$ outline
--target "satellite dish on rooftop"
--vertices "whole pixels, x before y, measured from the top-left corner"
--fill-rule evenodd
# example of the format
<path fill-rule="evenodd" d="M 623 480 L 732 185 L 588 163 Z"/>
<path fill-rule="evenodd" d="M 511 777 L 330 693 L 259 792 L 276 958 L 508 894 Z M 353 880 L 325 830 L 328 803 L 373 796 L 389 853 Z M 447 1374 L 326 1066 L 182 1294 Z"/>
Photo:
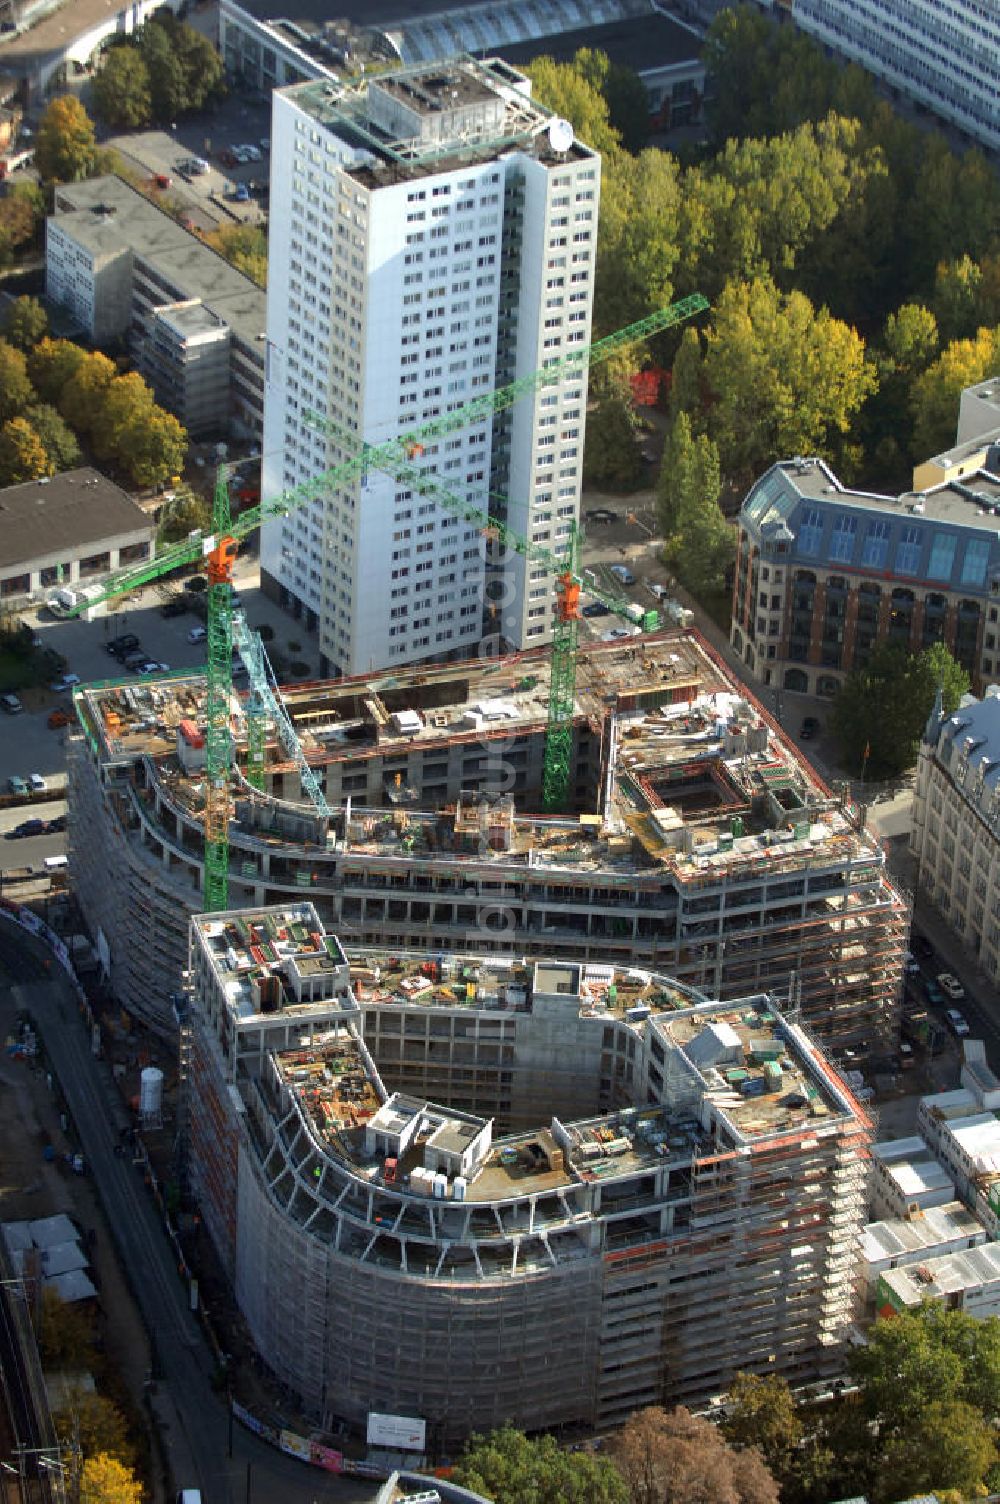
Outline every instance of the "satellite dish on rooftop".
<path fill-rule="evenodd" d="M 571 123 L 565 119 L 557 118 L 551 121 L 546 129 L 550 146 L 553 151 L 559 153 L 565 153 L 572 147 L 574 140 L 574 132 Z"/>

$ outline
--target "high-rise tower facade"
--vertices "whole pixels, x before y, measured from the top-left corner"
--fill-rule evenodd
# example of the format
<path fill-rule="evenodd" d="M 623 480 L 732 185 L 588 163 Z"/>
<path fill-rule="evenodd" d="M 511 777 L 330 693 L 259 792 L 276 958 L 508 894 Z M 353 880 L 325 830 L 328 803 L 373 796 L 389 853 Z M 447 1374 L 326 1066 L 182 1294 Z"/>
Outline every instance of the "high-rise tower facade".
<path fill-rule="evenodd" d="M 301 485 L 358 449 L 412 430 L 589 342 L 600 179 L 600 158 L 530 99 L 530 83 L 505 63 L 457 60 L 384 74 L 340 87 L 308 82 L 274 95 L 263 494 Z M 392 476 L 373 470 L 263 527 L 261 549 L 263 586 L 317 629 L 324 670 L 347 674 L 474 653 L 484 634 L 499 633 L 515 649 L 542 644 L 551 632 L 551 577 L 521 555 L 496 560 L 480 530 Z M 415 458 L 449 490 L 555 552 L 562 552 L 578 516 L 587 390 L 586 373 L 524 398 L 514 409 L 428 441 Z"/>

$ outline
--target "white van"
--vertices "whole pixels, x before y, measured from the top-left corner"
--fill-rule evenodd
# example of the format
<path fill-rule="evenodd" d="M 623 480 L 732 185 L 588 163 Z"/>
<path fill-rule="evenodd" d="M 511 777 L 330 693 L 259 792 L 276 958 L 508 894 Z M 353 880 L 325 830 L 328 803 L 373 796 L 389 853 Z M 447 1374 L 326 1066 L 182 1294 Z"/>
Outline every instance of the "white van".
<path fill-rule="evenodd" d="M 51 872 L 65 869 L 68 865 L 68 857 L 65 855 L 57 855 L 44 858 L 44 865 L 46 869 Z"/>

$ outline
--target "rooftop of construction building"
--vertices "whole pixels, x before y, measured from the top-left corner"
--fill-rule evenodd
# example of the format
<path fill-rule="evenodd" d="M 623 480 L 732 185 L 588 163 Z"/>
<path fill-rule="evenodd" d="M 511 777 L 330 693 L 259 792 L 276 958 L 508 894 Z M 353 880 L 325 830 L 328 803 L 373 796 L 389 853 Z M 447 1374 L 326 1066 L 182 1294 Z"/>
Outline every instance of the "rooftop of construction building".
<path fill-rule="evenodd" d="M 560 962 L 503 960 L 495 957 L 365 954 L 349 964 L 337 938 L 327 933 L 311 903 L 195 917 L 196 953 L 207 957 L 235 1025 L 223 1027 L 229 1045 L 237 1033 L 248 1048 L 234 1050 L 253 1075 L 266 1064 L 276 1091 L 291 1094 L 320 1144 L 371 1180 L 470 1201 L 506 1199 L 634 1173 L 665 1159 L 688 1161 L 710 1146 L 724 1151 L 790 1134 L 815 1132 L 822 1124 L 860 1112 L 843 1083 L 803 1031 L 778 1015 L 765 994 L 728 1004 L 706 1002 L 664 976 Z M 635 1103 L 607 1116 L 547 1125 L 493 1142 L 491 1121 L 399 1093 L 389 1096 L 351 1019 L 358 1007 L 419 1003 L 445 1011 L 466 1005 L 532 1014 L 541 1001 L 593 1019 L 595 1029 L 611 1017 L 645 1043 L 658 1068 L 660 1101 Z M 268 1027 L 277 1030 L 268 1055 Z"/>
<path fill-rule="evenodd" d="M 386 675 L 285 688 L 282 695 L 312 768 L 340 761 L 350 775 L 378 758 L 386 807 L 339 809 L 326 824 L 318 819 L 310 844 L 343 847 L 378 858 L 450 857 L 599 871 L 606 882 L 667 866 L 684 882 L 710 881 L 721 868 L 799 868 L 837 856 L 884 863 L 878 843 L 864 833 L 794 745 L 695 634 L 672 629 L 622 642 L 590 644 L 580 652 L 576 701 L 577 724 L 598 729 L 615 713 L 614 776 L 606 781 L 603 808 L 569 818 L 518 814 L 508 799 L 485 805 L 474 796 L 441 810 L 419 809 L 419 795 L 407 784 L 410 753 L 479 745 L 488 759 L 492 742 L 544 733 L 548 703 L 549 656 L 544 649 L 497 660 L 437 665 Z M 80 718 L 98 759 L 154 758 L 164 791 L 197 816 L 204 805 L 201 771 L 185 772 L 177 753 L 180 723 L 204 723 L 205 678 L 194 675 L 82 688 L 75 697 Z M 269 775 L 288 773 L 293 766 L 273 740 L 266 755 Z M 288 837 L 268 834 L 257 820 L 248 829 L 265 844 L 288 845 Z M 234 715 L 238 754 L 245 754 L 245 722 Z M 309 817 L 310 806 L 290 807 Z"/>
<path fill-rule="evenodd" d="M 283 908 L 236 911 L 195 917 L 194 922 L 231 1013 L 240 1021 L 268 1014 L 301 1015 L 350 1007 L 347 959 L 336 937 L 326 932 L 312 904 L 304 903 Z"/>

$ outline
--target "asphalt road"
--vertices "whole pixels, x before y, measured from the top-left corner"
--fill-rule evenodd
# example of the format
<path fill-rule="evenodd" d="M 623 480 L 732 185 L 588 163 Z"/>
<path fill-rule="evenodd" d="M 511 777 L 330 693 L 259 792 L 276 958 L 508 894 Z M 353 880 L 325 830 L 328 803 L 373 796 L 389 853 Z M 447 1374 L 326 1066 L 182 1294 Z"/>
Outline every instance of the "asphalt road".
<path fill-rule="evenodd" d="M 66 853 L 67 835 L 65 831 L 46 835 L 16 838 L 7 836 L 17 825 L 34 818 L 51 820 L 66 813 L 67 806 L 64 799 L 45 803 L 16 806 L 0 811 L 0 872 L 28 866 L 40 871 L 43 867 L 44 858 Z"/>
<path fill-rule="evenodd" d="M 44 946 L 0 920 L 0 991 L 12 988 L 15 1005 L 32 1013 L 62 1086 L 91 1172 L 96 1178 L 122 1266 L 130 1271 L 133 1290 L 148 1330 L 155 1335 L 158 1376 L 154 1400 L 177 1487 L 199 1487 L 207 1504 L 363 1504 L 374 1496 L 374 1485 L 325 1473 L 285 1456 L 237 1426 L 232 1427 L 233 1456 L 227 1456 L 228 1417 L 224 1403 L 212 1388 L 213 1361 L 200 1328 L 189 1309 L 187 1292 L 180 1279 L 155 1206 L 131 1161 L 115 1157 L 111 1109 L 117 1091 L 103 1062 L 94 1061 L 72 989 L 55 967 L 46 973 Z"/>

